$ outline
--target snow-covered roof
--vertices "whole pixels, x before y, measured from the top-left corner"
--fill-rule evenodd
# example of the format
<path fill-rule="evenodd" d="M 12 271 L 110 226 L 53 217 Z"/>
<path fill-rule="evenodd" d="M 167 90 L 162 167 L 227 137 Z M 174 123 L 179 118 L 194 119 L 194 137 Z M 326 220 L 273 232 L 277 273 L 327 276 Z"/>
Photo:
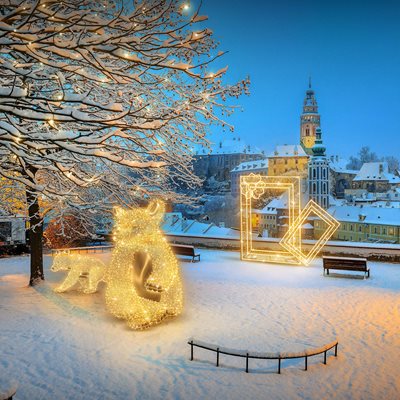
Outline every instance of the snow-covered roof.
<path fill-rule="evenodd" d="M 244 162 L 235 167 L 235 168 L 230 171 L 232 172 L 242 172 L 249 171 L 262 170 L 266 170 L 268 167 L 268 159 L 260 159 L 262 160 L 257 160 Z"/>
<path fill-rule="evenodd" d="M 307 155 L 301 145 L 280 145 L 275 148 L 274 152 L 270 153 L 269 158 L 278 157 L 307 157 Z"/>
<path fill-rule="evenodd" d="M 328 209 L 329 213 L 340 222 L 361 222 L 369 224 L 389 225 L 400 226 L 400 209 L 396 208 L 386 208 L 367 206 L 333 206 Z"/>
<path fill-rule="evenodd" d="M 202 154 L 209 154 L 213 155 L 224 154 L 262 154 L 262 151 L 257 147 L 248 145 L 244 141 L 237 138 L 229 139 L 220 141 L 215 143 L 211 146 L 211 150 L 209 149 L 205 149 L 201 147 L 195 149 L 195 154 L 201 155 Z"/>
<path fill-rule="evenodd" d="M 400 183 L 400 177 L 395 175 L 388 172 L 388 164 L 385 162 L 372 162 L 370 163 L 364 163 L 360 170 L 354 179 L 354 181 L 387 181 L 390 183 Z"/>
<path fill-rule="evenodd" d="M 334 205 L 342 205 L 346 203 L 346 200 L 344 199 L 338 199 L 331 195 L 329 195 L 329 204 L 333 206 Z"/>
<path fill-rule="evenodd" d="M 188 219 L 183 218 L 181 213 L 166 213 L 164 219 L 162 226 L 163 231 L 170 234 L 184 234 L 196 236 L 209 236 L 232 237 L 236 237 L 239 235 L 238 231 L 232 230 L 231 228 L 219 227 L 212 223 L 205 223 L 194 220 Z"/>
<path fill-rule="evenodd" d="M 385 201 L 381 200 L 383 201 L 377 201 L 370 203 L 371 208 L 372 207 L 385 208 L 400 208 L 400 201 Z"/>
<path fill-rule="evenodd" d="M 331 156 L 329 159 L 329 166 L 332 171 L 339 173 L 345 173 L 355 175 L 360 171 L 357 170 L 349 169 L 347 168 L 348 162 L 348 160 L 342 158 Z"/>
<path fill-rule="evenodd" d="M 306 229 L 312 229 L 314 228 L 311 224 L 307 223 L 301 226 L 303 227 L 301 228 Z"/>
<path fill-rule="evenodd" d="M 278 197 L 271 200 L 264 208 L 259 211 L 259 214 L 276 214 L 278 209 L 287 209 L 288 207 L 288 199 L 287 192 L 284 192 L 283 194 Z"/>

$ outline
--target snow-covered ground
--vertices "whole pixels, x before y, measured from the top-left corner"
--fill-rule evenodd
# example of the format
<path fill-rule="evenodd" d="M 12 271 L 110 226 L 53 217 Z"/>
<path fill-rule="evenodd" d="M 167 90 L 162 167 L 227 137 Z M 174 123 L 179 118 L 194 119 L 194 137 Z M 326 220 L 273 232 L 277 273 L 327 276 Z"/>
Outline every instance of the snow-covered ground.
<path fill-rule="evenodd" d="M 102 291 L 93 295 L 75 293 L 57 294 L 51 290 L 64 275 L 47 271 L 46 282 L 36 288 L 27 287 L 28 257 L 17 257 L 0 260 L 0 394 L 12 380 L 19 382 L 15 399 L 215 399 L 399 399 L 400 388 L 400 265 L 370 262 L 371 276 L 369 280 L 346 278 L 339 274 L 328 277 L 322 276 L 322 261 L 317 259 L 311 267 L 297 267 L 241 262 L 237 252 L 201 250 L 202 259 L 200 263 L 181 262 L 185 293 L 185 309 L 181 316 L 144 332 L 129 331 L 122 321 L 115 319 L 106 312 Z M 284 361 L 281 375 L 276 374 L 276 361 L 250 361 L 251 374 L 244 373 L 244 360 L 221 356 L 221 368 L 215 368 L 215 354 L 195 348 L 195 361 L 189 361 L 189 347 L 186 343 L 189 336 L 228 347 L 261 351 L 293 351 L 324 344 L 338 336 L 339 344 L 338 359 L 330 355 L 327 366 L 322 364 L 322 355 L 309 359 L 309 371 L 303 371 L 303 360 Z M 47 255 L 45 262 L 48 269 L 52 259 Z"/>

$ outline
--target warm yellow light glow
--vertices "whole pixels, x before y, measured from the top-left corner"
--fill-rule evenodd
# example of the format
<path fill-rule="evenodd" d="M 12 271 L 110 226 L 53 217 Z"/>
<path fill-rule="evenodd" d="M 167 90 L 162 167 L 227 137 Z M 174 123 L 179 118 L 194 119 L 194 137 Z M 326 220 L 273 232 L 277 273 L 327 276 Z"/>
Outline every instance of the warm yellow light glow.
<path fill-rule="evenodd" d="M 96 292 L 99 282 L 104 280 L 105 266 L 101 261 L 93 257 L 82 254 L 66 251 L 59 251 L 55 256 L 52 264 L 51 271 L 55 272 L 62 271 L 68 271 L 68 274 L 62 283 L 53 290 L 56 292 L 64 292 L 72 289 L 78 285 L 78 290 L 80 290 L 87 294 Z"/>
<path fill-rule="evenodd" d="M 289 228 L 280 243 L 284 248 L 296 256 L 302 264 L 309 265 L 340 225 L 341 224 L 325 210 L 314 201 L 310 200 L 299 216 Z M 313 213 L 326 223 L 328 227 L 320 238 L 316 242 L 307 255 L 302 252 L 301 249 L 293 244 L 293 236 L 301 232 L 302 226 L 311 213 Z"/>
<path fill-rule="evenodd" d="M 109 311 L 115 316 L 126 320 L 129 327 L 135 329 L 144 329 L 159 323 L 167 317 L 175 316 L 181 313 L 183 305 L 183 296 L 181 279 L 177 260 L 159 227 L 165 210 L 164 204 L 159 201 L 154 201 L 145 209 L 124 210 L 120 208 L 116 209 L 114 234 L 115 244 L 111 264 L 107 271 L 106 278 L 106 304 Z"/>
<path fill-rule="evenodd" d="M 284 176 L 281 177 L 250 174 L 245 176 L 240 176 L 240 204 L 241 226 L 241 259 L 252 261 L 271 262 L 297 264 L 298 260 L 296 256 L 282 248 L 282 251 L 271 250 L 255 248 L 253 245 L 252 230 L 253 210 L 252 201 L 258 199 L 268 190 L 273 190 L 280 194 L 286 192 L 288 197 L 288 225 L 290 225 L 300 213 L 300 177 Z M 295 245 L 301 248 L 301 232 L 291 239 Z"/>
<path fill-rule="evenodd" d="M 244 260 L 308 265 L 313 260 L 335 231 L 339 227 L 340 223 L 315 202 L 310 200 L 304 209 L 300 213 L 300 178 L 290 176 L 266 176 L 250 174 L 246 176 L 241 176 L 240 181 L 241 246 L 241 259 Z M 253 247 L 252 230 L 253 210 L 252 212 L 252 200 L 260 198 L 267 190 L 276 190 L 287 191 L 288 201 L 287 200 L 288 210 L 288 229 L 279 243 L 283 250 L 272 250 L 258 249 Z M 302 226 L 311 213 L 315 214 L 327 224 L 328 228 L 316 242 L 307 255 L 302 250 L 301 242 L 302 238 Z"/>
<path fill-rule="evenodd" d="M 86 293 L 94 293 L 97 289 L 98 284 L 102 281 L 106 282 L 105 298 L 107 308 L 114 316 L 126 320 L 129 327 L 133 329 L 145 329 L 160 322 L 166 318 L 180 314 L 183 307 L 183 293 L 179 267 L 177 260 L 159 227 L 165 211 L 164 203 L 154 200 L 147 208 L 127 210 L 117 208 L 115 214 L 115 226 L 114 235 L 115 247 L 112 254 L 111 264 L 107 267 L 97 258 L 71 251 L 60 251 L 56 254 L 51 268 L 52 272 L 63 271 L 68 271 L 68 275 L 60 285 L 53 290 L 57 292 L 65 292 L 79 285 L 78 289 Z"/>

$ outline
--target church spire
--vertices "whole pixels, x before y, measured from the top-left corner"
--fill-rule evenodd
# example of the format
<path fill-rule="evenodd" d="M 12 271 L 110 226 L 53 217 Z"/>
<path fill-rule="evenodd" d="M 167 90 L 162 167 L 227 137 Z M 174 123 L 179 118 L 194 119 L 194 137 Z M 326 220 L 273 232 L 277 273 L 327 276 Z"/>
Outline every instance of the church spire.
<path fill-rule="evenodd" d="M 311 86 L 311 75 L 309 78 L 308 87 L 305 98 L 303 104 L 303 111 L 300 117 L 300 142 L 302 146 L 307 154 L 312 154 L 312 148 L 315 142 L 316 136 L 316 130 L 320 125 L 320 116 L 318 113 L 318 106 L 317 101 L 315 97 L 315 93 Z"/>

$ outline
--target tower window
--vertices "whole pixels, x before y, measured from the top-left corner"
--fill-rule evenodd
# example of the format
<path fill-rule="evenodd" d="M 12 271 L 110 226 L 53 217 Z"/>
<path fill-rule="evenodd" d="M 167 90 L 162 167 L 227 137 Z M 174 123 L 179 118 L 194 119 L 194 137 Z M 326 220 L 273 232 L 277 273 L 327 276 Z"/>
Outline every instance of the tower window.
<path fill-rule="evenodd" d="M 310 129 L 308 128 L 306 128 L 306 136 L 309 136 L 310 134 Z"/>

